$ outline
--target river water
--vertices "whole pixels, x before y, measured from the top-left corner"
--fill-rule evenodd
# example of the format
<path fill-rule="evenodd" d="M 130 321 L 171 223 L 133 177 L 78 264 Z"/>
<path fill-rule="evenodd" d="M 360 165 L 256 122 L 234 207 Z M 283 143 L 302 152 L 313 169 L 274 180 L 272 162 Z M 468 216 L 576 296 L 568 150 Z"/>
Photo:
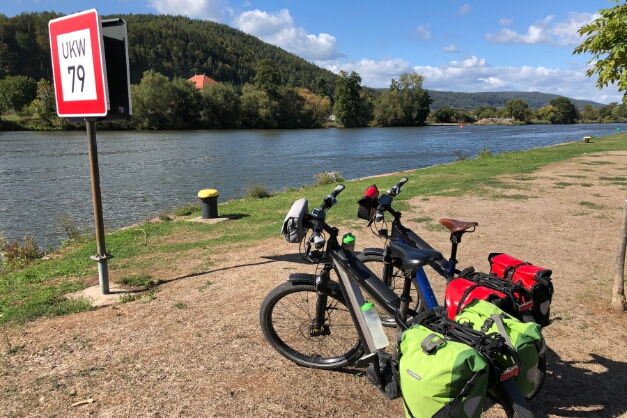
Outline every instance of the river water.
<path fill-rule="evenodd" d="M 440 126 L 405 128 L 228 131 L 98 132 L 97 139 L 105 226 L 117 228 L 138 222 L 161 211 L 169 210 L 184 203 L 197 201 L 197 191 L 207 188 L 218 189 L 221 202 L 241 195 L 250 185 L 263 185 L 272 191 L 314 183 L 314 174 L 326 171 L 338 171 L 348 179 L 418 168 L 454 161 L 457 149 L 474 157 L 484 147 L 494 154 L 580 140 L 585 136 L 604 136 L 616 133 L 617 125 L 588 125 L 476 126 Z M 86 132 L 0 132 L 0 234 L 15 239 L 31 234 L 41 247 L 57 247 L 65 236 L 57 218 L 68 214 L 79 223 L 83 220 L 93 229 L 93 212 Z"/>

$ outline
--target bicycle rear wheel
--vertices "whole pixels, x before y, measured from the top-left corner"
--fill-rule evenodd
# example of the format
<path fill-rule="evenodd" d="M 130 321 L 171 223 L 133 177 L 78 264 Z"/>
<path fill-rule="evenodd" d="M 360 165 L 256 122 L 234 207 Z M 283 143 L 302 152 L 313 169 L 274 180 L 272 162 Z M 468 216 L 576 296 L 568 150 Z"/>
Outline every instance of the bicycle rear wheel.
<path fill-rule="evenodd" d="M 288 359 L 302 366 L 323 369 L 339 369 L 355 362 L 364 354 L 357 330 L 341 293 L 327 289 L 325 293 L 327 297 L 323 330 L 316 335 L 312 331 L 316 308 L 317 293 L 314 284 L 297 284 L 286 282 L 273 289 L 266 297 L 261 305 L 260 320 L 262 331 L 265 337 L 275 350 Z"/>
<path fill-rule="evenodd" d="M 502 405 L 506 413 L 509 418 L 533 418 L 534 416 L 530 409 L 526 398 L 520 391 L 513 379 L 508 379 L 503 382 L 499 382 L 492 390 L 497 399 L 498 403 Z"/>

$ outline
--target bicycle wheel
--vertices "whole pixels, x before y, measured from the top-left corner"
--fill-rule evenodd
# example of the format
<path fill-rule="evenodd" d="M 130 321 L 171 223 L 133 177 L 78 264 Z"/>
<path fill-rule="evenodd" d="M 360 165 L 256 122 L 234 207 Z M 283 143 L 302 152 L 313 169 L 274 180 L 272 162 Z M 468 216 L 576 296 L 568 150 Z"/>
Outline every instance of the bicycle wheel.
<path fill-rule="evenodd" d="M 262 331 L 265 337 L 275 350 L 288 359 L 302 366 L 323 369 L 339 369 L 355 362 L 364 354 L 357 330 L 341 293 L 326 289 L 327 302 L 323 330 L 319 335 L 312 335 L 312 327 L 315 316 L 317 293 L 314 284 L 297 284 L 286 282 L 273 289 L 266 297 L 261 305 L 260 320 Z"/>
<path fill-rule="evenodd" d="M 527 400 L 520 391 L 513 379 L 509 379 L 498 383 L 492 390 L 498 403 L 502 405 L 506 413 L 509 418 L 533 418 L 533 414 L 530 409 Z"/>
<path fill-rule="evenodd" d="M 391 277 L 383 278 L 383 270 L 384 264 L 382 255 L 372 254 L 368 254 L 358 253 L 357 258 L 363 263 L 392 289 L 400 297 L 402 293 L 405 278 L 402 270 L 396 267 L 392 267 L 392 273 Z M 410 294 L 412 301 L 409 307 L 417 312 L 424 310 L 424 304 L 419 291 L 416 286 L 416 282 L 412 279 Z M 379 309 L 379 314 L 384 326 L 396 326 L 394 319 L 390 317 L 388 313 L 382 309 Z"/>

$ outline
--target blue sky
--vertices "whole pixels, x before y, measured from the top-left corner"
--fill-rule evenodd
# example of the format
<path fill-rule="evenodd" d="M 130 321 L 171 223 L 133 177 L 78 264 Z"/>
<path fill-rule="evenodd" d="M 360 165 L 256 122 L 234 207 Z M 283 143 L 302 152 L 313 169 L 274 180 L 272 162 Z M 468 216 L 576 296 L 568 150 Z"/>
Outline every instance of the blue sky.
<path fill-rule="evenodd" d="M 388 87 L 392 78 L 397 78 L 401 73 L 414 71 L 425 76 L 424 87 L 428 89 L 464 92 L 503 91 L 537 91 L 606 103 L 622 100 L 622 95 L 611 85 L 601 90 L 595 87 L 595 78 L 586 78 L 585 73 L 590 56 L 572 54 L 574 48 L 582 42 L 576 30 L 593 20 L 598 9 L 613 7 L 613 0 L 528 0 L 524 1 L 494 0 L 471 1 L 441 0 L 336 1 L 252 0 L 2 0 L 0 12 L 10 17 L 22 12 L 53 11 L 68 14 L 93 8 L 103 15 L 131 13 L 176 14 L 223 23 L 258 37 L 331 71 L 355 71 L 361 75 L 363 86 Z"/>

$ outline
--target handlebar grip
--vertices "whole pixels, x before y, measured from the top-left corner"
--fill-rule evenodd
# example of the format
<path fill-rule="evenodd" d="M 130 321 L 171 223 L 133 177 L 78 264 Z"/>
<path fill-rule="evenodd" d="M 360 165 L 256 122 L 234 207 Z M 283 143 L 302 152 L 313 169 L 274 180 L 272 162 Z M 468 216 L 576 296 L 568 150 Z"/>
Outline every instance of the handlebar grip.
<path fill-rule="evenodd" d="M 408 178 L 406 177 L 404 177 L 393 187 L 398 188 L 399 188 L 403 186 L 408 180 Z"/>
<path fill-rule="evenodd" d="M 339 184 L 330 194 L 330 196 L 335 197 L 336 197 L 344 190 L 345 186 L 341 184 Z"/>

